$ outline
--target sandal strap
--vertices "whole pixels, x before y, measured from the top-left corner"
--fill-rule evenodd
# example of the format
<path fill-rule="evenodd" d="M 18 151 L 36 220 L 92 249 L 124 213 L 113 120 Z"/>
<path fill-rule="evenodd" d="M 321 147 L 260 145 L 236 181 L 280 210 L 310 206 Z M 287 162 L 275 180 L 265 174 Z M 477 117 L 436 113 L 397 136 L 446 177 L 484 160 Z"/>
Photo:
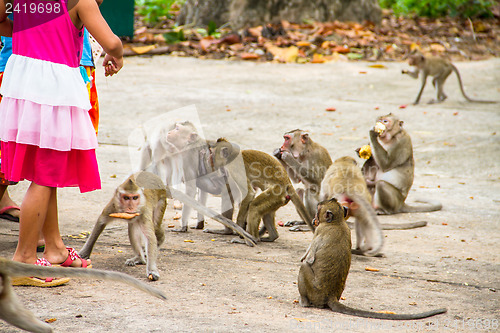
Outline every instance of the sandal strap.
<path fill-rule="evenodd" d="M 44 266 L 52 266 L 50 262 L 46 259 L 42 257 L 43 258 L 38 258 L 35 264 L 35 265 Z"/>
<path fill-rule="evenodd" d="M 68 257 L 66 260 L 61 266 L 69 267 L 74 260 L 80 259 L 82 263 L 81 267 L 84 268 L 86 268 L 88 264 L 86 260 L 80 257 L 74 248 L 69 247 L 65 248 L 68 250 Z"/>

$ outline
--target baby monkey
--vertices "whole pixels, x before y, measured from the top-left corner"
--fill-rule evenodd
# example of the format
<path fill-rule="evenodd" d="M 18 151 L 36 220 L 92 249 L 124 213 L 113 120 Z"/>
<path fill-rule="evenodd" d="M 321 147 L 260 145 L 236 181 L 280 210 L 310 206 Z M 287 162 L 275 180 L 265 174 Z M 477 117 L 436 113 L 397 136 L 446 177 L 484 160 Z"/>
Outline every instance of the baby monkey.
<path fill-rule="evenodd" d="M 485 103 L 497 103 L 494 101 L 476 100 L 468 97 L 465 93 L 460 75 L 458 70 L 448 59 L 432 56 L 425 56 L 419 53 L 410 56 L 408 61 L 409 65 L 415 67 L 415 71 L 402 70 L 402 74 L 407 74 L 416 79 L 418 78 L 420 72 L 422 72 L 422 81 L 420 90 L 414 103 L 415 105 L 419 103 L 423 91 L 425 87 L 428 75 L 433 77 L 432 83 L 437 92 L 437 100 L 430 100 L 429 104 L 442 102 L 448 97 L 444 92 L 444 84 L 449 75 L 453 72 L 456 74 L 461 92 L 465 99 L 470 102 Z"/>
<path fill-rule="evenodd" d="M 398 320 L 409 320 L 425 318 L 446 312 L 446 309 L 439 309 L 416 314 L 399 314 L 383 313 L 361 310 L 349 307 L 338 302 L 344 289 L 351 262 L 351 233 L 345 221 L 348 211 L 335 198 L 319 203 L 314 222 L 317 226 L 311 244 L 302 258 L 298 278 L 298 287 L 300 295 L 300 304 L 305 307 L 313 306 L 322 308 L 328 306 L 333 311 L 344 314 L 368 318 Z"/>

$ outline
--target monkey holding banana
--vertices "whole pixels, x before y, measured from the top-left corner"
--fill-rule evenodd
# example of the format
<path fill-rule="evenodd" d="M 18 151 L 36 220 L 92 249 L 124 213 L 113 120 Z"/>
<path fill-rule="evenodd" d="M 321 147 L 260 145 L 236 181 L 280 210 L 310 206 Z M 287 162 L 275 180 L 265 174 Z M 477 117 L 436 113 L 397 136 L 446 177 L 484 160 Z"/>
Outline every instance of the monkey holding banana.
<path fill-rule="evenodd" d="M 166 296 L 160 291 L 132 277 L 122 273 L 94 269 L 76 268 L 50 267 L 27 264 L 22 263 L 0 258 L 0 276 L 1 280 L 0 303 L 0 319 L 4 320 L 10 324 L 27 331 L 39 333 L 48 333 L 52 332 L 51 326 L 39 320 L 27 309 L 22 305 L 14 292 L 11 283 L 11 278 L 19 276 L 54 276 L 84 278 L 91 278 L 112 280 L 125 283 L 161 299 L 166 301 Z"/>
<path fill-rule="evenodd" d="M 312 306 L 321 308 L 328 307 L 333 311 L 349 315 L 370 318 L 396 320 L 409 320 L 425 318 L 446 312 L 446 309 L 439 309 L 416 314 L 397 314 L 383 313 L 361 310 L 349 307 L 339 302 L 341 296 L 345 286 L 351 263 L 351 235 L 350 230 L 345 222 L 345 217 L 348 211 L 334 198 L 319 203 L 318 208 L 314 222 L 317 226 L 311 244 L 302 258 L 298 278 L 298 288 L 300 295 L 300 305 L 306 307 Z"/>
<path fill-rule="evenodd" d="M 418 200 L 425 205 L 413 206 L 407 205 L 405 201 L 413 183 L 415 162 L 414 163 L 412 143 L 410 136 L 403 127 L 403 122 L 396 116 L 391 113 L 383 116 L 378 117 L 375 125 L 369 132 L 370 143 L 373 159 L 370 166 L 363 169 L 368 187 L 373 194 L 373 206 L 378 214 L 391 214 L 413 212 L 427 212 L 439 210 L 443 207 L 439 202 Z M 375 173 L 375 180 L 372 179 Z"/>
<path fill-rule="evenodd" d="M 136 256 L 125 261 L 127 265 L 146 264 L 147 279 L 154 281 L 158 280 L 160 276 L 156 263 L 159 246 L 164 242 L 164 230 L 162 226 L 162 222 L 167 203 L 167 190 L 159 177 L 149 172 L 138 172 L 127 178 L 122 184 L 118 186 L 113 197 L 104 209 L 98 219 L 89 238 L 79 253 L 82 258 L 89 258 L 96 241 L 109 222 L 119 219 L 128 221 L 128 232 L 131 245 Z M 143 239 L 147 241 L 143 245 Z M 143 252 L 145 247 L 147 254 Z"/>
<path fill-rule="evenodd" d="M 469 102 L 486 103 L 498 103 L 494 101 L 477 100 L 469 98 L 465 93 L 460 75 L 458 69 L 448 59 L 432 56 L 425 56 L 419 52 L 410 56 L 408 61 L 409 65 L 415 67 L 415 71 L 402 70 L 402 74 L 407 74 L 413 78 L 417 79 L 421 71 L 422 73 L 422 80 L 420 89 L 414 104 L 418 104 L 426 84 L 428 76 L 433 76 L 432 84 L 436 88 L 437 92 L 436 100 L 431 100 L 429 104 L 442 102 L 448 97 L 444 92 L 444 84 L 449 75 L 453 72 L 456 74 L 461 92 L 464 98 Z"/>

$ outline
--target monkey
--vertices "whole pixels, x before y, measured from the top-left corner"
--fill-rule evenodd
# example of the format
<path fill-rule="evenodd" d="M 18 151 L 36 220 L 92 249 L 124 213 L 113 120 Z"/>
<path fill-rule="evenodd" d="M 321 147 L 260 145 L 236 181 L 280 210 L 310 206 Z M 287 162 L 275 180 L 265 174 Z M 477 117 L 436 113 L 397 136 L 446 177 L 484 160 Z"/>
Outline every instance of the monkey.
<path fill-rule="evenodd" d="M 363 175 L 354 158 L 348 156 L 344 156 L 335 160 L 333 164 L 329 167 L 321 184 L 321 190 L 320 199 L 323 201 L 328 199 L 335 198 L 346 205 L 349 209 L 350 214 L 355 217 L 355 229 L 357 246 L 352 253 L 373 256 L 380 254 L 383 244 L 383 237 L 380 225 L 376 213 L 371 205 L 372 199 L 365 182 Z"/>
<path fill-rule="evenodd" d="M 341 296 L 345 286 L 351 263 L 351 233 L 345 221 L 348 209 L 340 204 L 336 198 L 320 202 L 313 222 L 317 227 L 310 245 L 302 258 L 298 276 L 298 288 L 300 296 L 300 305 L 304 307 L 312 306 L 321 308 L 328 307 L 333 311 L 344 314 L 369 318 L 395 320 L 409 320 L 425 318 L 447 312 L 447 309 L 443 308 L 416 314 L 395 314 L 383 313 L 361 310 L 349 307 L 339 302 Z"/>
<path fill-rule="evenodd" d="M 316 206 L 319 200 L 320 187 L 326 171 L 333 162 L 326 148 L 317 143 L 312 140 L 307 132 L 299 129 L 287 132 L 283 135 L 284 139 L 283 145 L 275 150 L 273 154 L 285 168 L 292 182 L 297 183 L 303 182 L 304 186 L 303 202 L 310 215 L 314 217 Z M 293 222 L 286 225 L 297 225 L 297 222 Z M 290 230 L 304 230 L 299 227 Z"/>
<path fill-rule="evenodd" d="M 33 265 L 16 262 L 4 258 L 0 258 L 0 274 L 2 287 L 0 294 L 0 318 L 12 325 L 27 331 L 39 333 L 48 333 L 52 332 L 51 326 L 37 319 L 32 312 L 31 312 L 22 305 L 17 297 L 11 284 L 11 278 L 18 276 L 56 276 L 82 278 L 91 278 L 112 280 L 128 284 L 163 300 L 167 299 L 164 293 L 132 277 L 122 273 L 95 269 L 76 268 L 50 267 Z"/>
<path fill-rule="evenodd" d="M 370 171 L 365 171 L 365 176 L 369 173 L 376 172 L 376 179 L 374 181 L 365 177 L 368 187 L 374 193 L 373 198 L 373 206 L 378 214 L 390 214 L 416 212 L 428 212 L 440 210 L 442 207 L 441 203 L 434 201 L 428 201 L 418 200 L 425 205 L 413 206 L 407 205 L 405 201 L 414 180 L 414 169 L 415 165 L 414 161 L 412 144 L 410 136 L 403 127 L 404 122 L 398 119 L 399 118 L 391 113 L 386 115 L 378 117 L 374 128 L 369 131 L 370 144 L 375 165 L 370 166 Z"/>
<path fill-rule="evenodd" d="M 140 264 L 146 264 L 146 271 L 148 279 L 152 281 L 158 280 L 160 276 L 156 263 L 159 246 L 163 243 L 165 237 L 162 222 L 167 203 L 168 192 L 160 178 L 152 173 L 148 172 L 138 172 L 128 177 L 122 184 L 118 186 L 112 198 L 103 210 L 96 223 L 91 234 L 79 254 L 83 258 L 89 258 L 96 241 L 106 226 L 117 218 L 127 219 L 128 225 L 128 232 L 131 245 L 136 256 L 125 261 L 126 265 L 133 266 Z M 143 245 L 148 253 L 144 253 Z M 143 244 L 145 239 L 147 244 Z"/>
<path fill-rule="evenodd" d="M 246 193 L 241 202 L 237 217 L 237 224 L 246 229 L 249 234 L 259 241 L 266 242 L 272 242 L 279 237 L 275 223 L 275 212 L 291 200 L 300 216 L 313 230 L 312 219 L 296 192 L 284 168 L 277 159 L 267 153 L 251 149 L 241 150 L 243 160 L 245 177 L 239 177 L 234 173 L 244 173 L 239 168 L 235 170 L 231 164 L 227 164 L 227 160 L 231 159 L 234 155 L 239 153 L 239 147 L 222 138 L 217 140 L 213 152 L 213 164 L 215 169 L 224 168 L 238 180 L 238 187 L 246 186 Z M 259 231 L 260 220 L 262 220 L 269 237 L 263 237 Z M 256 190 L 261 190 L 263 193 L 257 194 Z M 232 242 L 242 242 L 238 238 Z"/>
<path fill-rule="evenodd" d="M 460 75 L 458 69 L 448 59 L 432 56 L 425 56 L 419 53 L 410 56 L 408 61 L 409 65 L 415 67 L 415 71 L 402 70 L 402 74 L 407 74 L 413 78 L 417 79 L 421 71 L 422 73 L 422 81 L 420 89 L 416 99 L 413 104 L 418 105 L 419 101 L 426 84 L 428 75 L 433 77 L 432 83 L 437 93 L 436 100 L 432 100 L 428 103 L 430 104 L 443 102 L 448 96 L 444 93 L 444 84 L 449 75 L 453 72 L 456 74 L 461 92 L 464 98 L 469 102 L 484 103 L 498 103 L 494 101 L 477 100 L 469 98 L 465 93 Z"/>
<path fill-rule="evenodd" d="M 184 181 L 185 187 L 185 192 L 190 198 L 195 198 L 198 192 L 198 201 L 201 206 L 206 206 L 208 193 L 222 197 L 221 202 L 221 213 L 223 217 L 232 220 L 234 204 L 239 202 L 237 193 L 234 193 L 233 201 L 228 198 L 228 188 L 223 176 L 213 171 L 211 167 L 210 140 L 202 139 L 193 123 L 189 121 L 175 122 L 174 127 L 167 127 L 156 129 L 155 134 L 148 139 L 141 148 L 141 170 L 149 170 L 164 179 L 168 187 L 176 187 Z M 188 232 L 188 224 L 192 209 L 191 205 L 183 205 L 181 224 L 180 228 L 173 229 L 174 232 Z M 204 229 L 204 215 L 198 212 L 197 222 L 194 229 Z M 232 234 L 233 232 L 230 228 L 226 228 L 224 233 Z M 219 233 L 219 231 L 206 230 L 209 232 Z"/>

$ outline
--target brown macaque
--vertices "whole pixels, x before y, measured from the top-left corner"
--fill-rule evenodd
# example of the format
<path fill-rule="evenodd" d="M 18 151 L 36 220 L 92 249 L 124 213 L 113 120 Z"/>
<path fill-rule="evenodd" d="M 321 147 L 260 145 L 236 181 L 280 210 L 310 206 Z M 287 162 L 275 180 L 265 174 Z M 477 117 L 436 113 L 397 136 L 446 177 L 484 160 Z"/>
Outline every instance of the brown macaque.
<path fill-rule="evenodd" d="M 303 183 L 305 188 L 303 199 L 304 205 L 311 216 L 314 216 L 321 188 L 321 183 L 324 177 L 326 171 L 332 163 L 332 161 L 327 149 L 312 140 L 307 132 L 297 129 L 284 134 L 284 142 L 281 148 L 276 149 L 274 154 L 285 168 L 292 182 L 297 183 Z M 296 222 L 287 224 L 299 224 Z M 295 228 L 298 230 L 304 230 L 301 228 Z"/>
<path fill-rule="evenodd" d="M 349 214 L 355 217 L 356 249 L 352 253 L 370 256 L 380 255 L 383 244 L 383 237 L 376 213 L 370 204 L 372 199 L 365 182 L 363 175 L 354 158 L 346 156 L 338 159 L 333 163 L 327 171 L 321 185 L 321 192 L 320 199 L 325 200 L 335 198 L 345 206 L 349 208 Z"/>
<path fill-rule="evenodd" d="M 131 245 L 136 256 L 125 261 L 127 266 L 133 266 L 140 264 L 146 264 L 146 271 L 148 279 L 154 281 L 158 280 L 160 276 L 156 263 L 159 247 L 164 241 L 164 230 L 162 226 L 162 222 L 167 203 L 167 190 L 159 177 L 149 172 L 138 172 L 127 178 L 124 183 L 118 186 L 111 200 L 104 209 L 98 219 L 89 238 L 79 253 L 82 258 L 89 258 L 96 241 L 102 232 L 108 224 L 118 218 L 128 222 L 128 232 Z M 142 244 L 145 237 L 146 244 Z"/>
<path fill-rule="evenodd" d="M 412 143 L 409 135 L 403 128 L 403 121 L 399 120 L 394 114 L 389 114 L 377 118 L 376 125 L 369 132 L 372 153 L 375 164 L 370 166 L 369 171 L 365 170 L 365 174 L 370 174 L 369 178 L 365 178 L 369 189 L 374 192 L 373 199 L 373 206 L 379 214 L 391 214 L 413 212 L 427 212 L 439 210 L 443 207 L 439 202 L 418 200 L 425 205 L 413 206 L 405 204 L 406 198 L 413 183 L 414 175 L 414 164 Z M 376 174 L 375 182 L 371 179 L 374 171 Z"/>
<path fill-rule="evenodd" d="M 498 103 L 494 101 L 475 100 L 468 97 L 465 93 L 460 75 L 458 70 L 448 59 L 432 56 L 425 56 L 419 53 L 409 56 L 408 64 L 415 67 L 415 71 L 402 70 L 402 74 L 407 74 L 416 79 L 418 78 L 420 72 L 422 72 L 422 81 L 420 90 L 414 103 L 415 105 L 419 103 L 423 91 L 425 87 L 428 75 L 433 77 L 432 83 L 437 93 L 437 99 L 429 101 L 429 104 L 442 102 L 448 97 L 444 92 L 444 84 L 449 75 L 453 72 L 456 74 L 461 92 L 465 99 L 470 102 L 485 103 Z"/>
<path fill-rule="evenodd" d="M 300 217 L 314 230 L 312 219 L 296 192 L 284 168 L 275 158 L 268 154 L 260 151 L 250 149 L 241 151 L 244 165 L 244 170 L 233 168 L 226 162 L 239 152 L 239 147 L 223 139 L 218 139 L 213 151 L 213 160 L 214 168 L 220 168 L 225 165 L 226 172 L 232 175 L 240 188 L 246 186 L 245 192 L 242 188 L 241 193 L 246 193 L 241 203 L 237 218 L 237 224 L 246 229 L 248 233 L 258 240 L 271 242 L 279 237 L 275 223 L 275 213 L 281 207 L 292 201 Z M 262 219 L 264 227 L 260 233 L 258 228 Z M 261 232 L 268 231 L 268 237 L 261 237 Z M 262 190 L 260 194 L 256 194 L 256 190 Z M 234 239 L 233 242 L 240 242 L 240 239 Z"/>
<path fill-rule="evenodd" d="M 15 293 L 11 283 L 12 277 L 23 276 L 52 276 L 101 279 L 112 280 L 128 284 L 133 287 L 148 293 L 163 300 L 167 299 L 165 295 L 160 291 L 123 273 L 107 271 L 95 269 L 73 268 L 39 266 L 15 262 L 4 258 L 0 258 L 0 275 L 1 281 L 0 304 L 0 318 L 12 325 L 27 331 L 39 333 L 49 333 L 53 331 L 51 326 L 37 319 L 32 312 L 31 312 L 22 305 Z"/>
<path fill-rule="evenodd" d="M 383 313 L 361 310 L 349 307 L 339 302 L 341 296 L 344 290 L 351 263 L 351 233 L 345 221 L 347 210 L 334 198 L 319 203 L 315 219 L 316 228 L 313 239 L 302 259 L 298 277 L 298 288 L 300 295 L 300 305 L 306 307 L 311 306 L 321 308 L 328 307 L 333 311 L 344 314 L 369 318 L 395 320 L 409 320 L 425 318 L 446 312 L 446 309 L 439 309 L 416 314 L 397 314 Z"/>

